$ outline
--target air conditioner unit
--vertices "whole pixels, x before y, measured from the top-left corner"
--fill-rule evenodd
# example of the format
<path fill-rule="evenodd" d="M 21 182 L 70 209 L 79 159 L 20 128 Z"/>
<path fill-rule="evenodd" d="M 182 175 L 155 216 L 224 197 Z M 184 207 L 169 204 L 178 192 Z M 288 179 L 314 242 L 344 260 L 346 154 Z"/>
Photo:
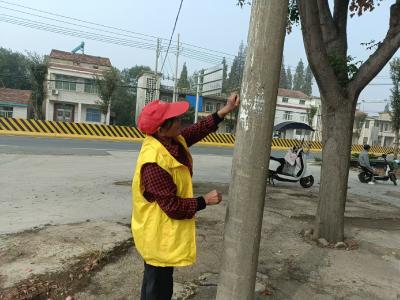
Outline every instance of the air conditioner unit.
<path fill-rule="evenodd" d="M 59 94 L 59 90 L 55 89 L 52 90 L 52 95 L 58 95 Z"/>

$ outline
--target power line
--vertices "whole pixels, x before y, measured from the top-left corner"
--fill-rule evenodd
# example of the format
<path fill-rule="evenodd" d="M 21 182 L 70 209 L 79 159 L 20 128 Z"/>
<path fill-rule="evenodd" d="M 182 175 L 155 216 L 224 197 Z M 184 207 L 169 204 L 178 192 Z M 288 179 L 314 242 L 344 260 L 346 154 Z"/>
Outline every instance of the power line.
<path fill-rule="evenodd" d="M 75 29 L 68 28 L 64 27 L 37 21 L 19 17 L 12 16 L 4 14 L 0 14 L 0 21 L 45 31 L 77 37 L 85 38 L 102 42 L 116 44 L 124 46 L 132 47 L 150 50 L 154 50 L 156 46 L 148 43 L 118 38 L 112 36 L 106 35 Z M 210 57 L 204 55 L 200 52 L 193 54 L 188 54 L 184 53 L 183 56 L 196 60 L 212 64 L 215 64 L 219 62 L 218 58 L 211 59 Z"/>
<path fill-rule="evenodd" d="M 180 12 L 182 7 L 183 1 L 184 0 L 181 0 L 177 15 L 175 20 L 173 28 L 170 39 L 169 38 L 169 43 L 167 48 L 164 60 L 161 68 L 161 72 L 162 72 L 166 59 L 168 55 L 168 53 L 172 40 L 176 27 Z M 177 46 L 179 50 L 179 43 Z"/>
<path fill-rule="evenodd" d="M 110 42 L 125 46 L 131 46 L 144 49 L 151 50 L 155 49 L 155 42 L 151 39 L 139 37 L 101 29 L 65 21 L 55 19 L 21 11 L 1 6 L 1 8 L 49 20 L 56 22 L 63 23 L 92 30 L 101 31 L 109 34 L 122 36 L 132 38 L 137 40 L 123 39 L 108 35 L 103 35 L 96 33 L 90 32 L 64 27 L 29 19 L 3 14 L 3 18 L 2 21 L 9 23 L 41 30 L 78 37 L 81 37 L 95 40 L 103 42 Z M 213 64 L 222 60 L 222 57 L 208 52 L 220 52 L 207 49 L 208 53 L 193 49 L 185 48 L 185 52 L 181 55 L 196 60 L 208 63 Z M 116 30 L 126 31 L 126 30 L 85 21 L 74 18 L 66 17 L 58 14 L 54 14 L 31 8 L 27 8 L 32 10 L 64 18 L 75 20 L 83 23 L 87 23 Z M 153 38 L 155 37 L 143 34 L 139 34 L 148 37 Z M 4 3 L 10 4 L 8 1 L 0 1 Z M 201 49 L 203 47 L 193 46 Z M 28 7 L 16 5 L 22 7 L 26 8 Z M 138 34 L 130 31 L 127 32 Z"/>
<path fill-rule="evenodd" d="M 63 15 L 54 13 L 47 11 L 41 10 L 26 6 L 9 2 L 8 1 L 0 0 L 0 2 L 10 5 L 23 8 L 34 11 L 63 18 L 76 21 L 83 23 L 99 26 L 103 28 L 113 29 L 142 36 L 154 38 L 155 40 L 158 38 L 168 41 L 168 39 L 162 38 L 155 36 L 136 32 L 120 28 L 101 24 L 84 20 Z M 221 51 L 215 50 L 210 49 L 192 44 L 182 42 L 182 44 L 194 47 L 208 51 L 217 53 L 229 56 L 234 57 L 235 55 Z"/>

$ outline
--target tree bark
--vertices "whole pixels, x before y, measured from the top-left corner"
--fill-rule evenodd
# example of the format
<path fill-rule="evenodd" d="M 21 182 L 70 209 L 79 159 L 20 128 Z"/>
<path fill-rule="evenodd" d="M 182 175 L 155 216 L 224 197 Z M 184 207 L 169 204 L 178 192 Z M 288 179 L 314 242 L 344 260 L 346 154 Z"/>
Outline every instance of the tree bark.
<path fill-rule="evenodd" d="M 285 35 L 285 29 L 288 7 L 288 0 L 254 0 L 252 4 L 252 11 L 248 37 L 248 52 L 246 58 L 244 76 L 241 91 L 241 101 L 233 160 L 232 173 L 226 217 L 224 237 L 224 245 L 218 290 L 216 300 L 247 300 L 254 299 L 254 290 L 258 261 L 259 247 L 266 190 L 267 172 L 272 140 L 273 126 Z"/>
<path fill-rule="evenodd" d="M 394 159 L 397 159 L 399 150 L 399 130 L 395 130 L 395 134 L 394 147 Z"/>
<path fill-rule="evenodd" d="M 355 107 L 353 99 L 341 98 L 337 102 L 341 104 L 330 108 L 326 105 L 322 106 L 323 141 L 321 177 L 319 196 L 319 202 L 317 211 L 314 238 L 322 237 L 331 242 L 343 241 L 344 235 L 344 215 L 347 192 L 349 170 L 351 155 L 351 146 Z M 327 94 L 326 102 L 333 102 Z"/>

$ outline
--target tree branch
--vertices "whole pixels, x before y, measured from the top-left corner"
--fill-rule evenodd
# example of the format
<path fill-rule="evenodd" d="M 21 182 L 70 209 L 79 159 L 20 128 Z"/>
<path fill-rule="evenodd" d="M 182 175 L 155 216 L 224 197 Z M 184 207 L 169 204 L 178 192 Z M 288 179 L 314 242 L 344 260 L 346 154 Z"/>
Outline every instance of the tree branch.
<path fill-rule="evenodd" d="M 336 29 L 331 12 L 329 6 L 328 0 L 318 0 L 318 5 L 320 16 L 320 23 L 323 40 L 325 44 L 328 44 L 334 40 L 336 36 Z"/>
<path fill-rule="evenodd" d="M 347 47 L 348 49 L 347 40 L 347 24 L 348 14 L 349 0 L 335 0 L 334 5 L 334 7 L 333 20 L 337 30 L 337 37 L 340 42 L 340 54 L 344 56 L 345 58 L 347 55 Z"/>
<path fill-rule="evenodd" d="M 328 59 L 327 50 L 324 43 L 320 22 L 320 17 L 318 7 L 318 0 L 298 0 L 298 4 L 301 23 L 301 27 L 303 34 L 303 39 L 306 52 L 309 63 L 321 92 L 321 95 L 324 96 L 328 94 L 328 92 L 336 94 L 342 90 L 340 86 Z"/>
<path fill-rule="evenodd" d="M 390 26 L 385 38 L 377 49 L 359 69 L 354 78 L 349 85 L 349 91 L 354 94 L 356 99 L 365 87 L 383 68 L 400 47 L 400 1 L 398 0 L 391 6 L 390 17 Z"/>

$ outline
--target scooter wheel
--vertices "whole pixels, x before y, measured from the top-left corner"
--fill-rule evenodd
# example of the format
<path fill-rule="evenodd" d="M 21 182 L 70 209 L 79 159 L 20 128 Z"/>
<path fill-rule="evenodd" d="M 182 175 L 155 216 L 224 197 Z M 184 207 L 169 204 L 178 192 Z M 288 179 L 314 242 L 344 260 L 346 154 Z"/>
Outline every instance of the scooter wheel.
<path fill-rule="evenodd" d="M 369 174 L 365 172 L 360 172 L 358 175 L 359 181 L 362 183 L 367 183 L 371 181 L 372 180 L 372 176 Z"/>
<path fill-rule="evenodd" d="M 395 174 L 389 174 L 389 177 L 391 181 L 392 181 L 394 185 L 397 185 L 397 179 Z"/>
<path fill-rule="evenodd" d="M 304 188 L 309 188 L 313 186 L 314 182 L 314 178 L 311 174 L 310 176 L 304 177 L 300 179 L 300 185 Z"/>

